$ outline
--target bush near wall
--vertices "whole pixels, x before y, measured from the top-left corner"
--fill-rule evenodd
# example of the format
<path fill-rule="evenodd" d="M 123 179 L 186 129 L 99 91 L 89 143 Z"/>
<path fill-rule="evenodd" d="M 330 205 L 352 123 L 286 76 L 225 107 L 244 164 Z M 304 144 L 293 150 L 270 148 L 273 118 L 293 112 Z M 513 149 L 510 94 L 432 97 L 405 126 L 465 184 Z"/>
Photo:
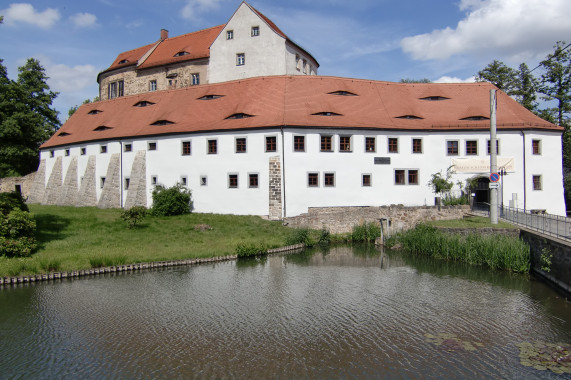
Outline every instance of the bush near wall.
<path fill-rule="evenodd" d="M 10 193 L 4 193 L 0 194 L 0 256 L 13 257 L 23 257 L 30 256 L 36 247 L 36 241 L 35 237 L 36 227 L 36 223 L 29 211 L 20 193 L 14 192 Z"/>
<path fill-rule="evenodd" d="M 167 216 L 188 214 L 192 211 L 193 205 L 191 197 L 191 191 L 181 184 L 176 185 L 168 188 L 160 185 L 156 186 L 152 193 L 153 203 L 151 210 L 151 214 L 154 216 Z"/>

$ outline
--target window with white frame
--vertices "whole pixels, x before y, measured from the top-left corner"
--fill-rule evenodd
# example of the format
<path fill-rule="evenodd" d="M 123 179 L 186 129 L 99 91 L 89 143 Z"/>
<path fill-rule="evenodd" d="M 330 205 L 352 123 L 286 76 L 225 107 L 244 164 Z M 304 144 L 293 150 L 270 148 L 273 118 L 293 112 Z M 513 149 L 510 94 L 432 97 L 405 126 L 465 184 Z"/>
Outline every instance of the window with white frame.
<path fill-rule="evenodd" d="M 231 188 L 238 188 L 238 174 L 229 174 L 228 177 L 228 187 Z"/>
<path fill-rule="evenodd" d="M 324 172 L 324 187 L 334 187 L 335 185 L 335 173 L 330 172 L 326 172 L 325 174 Z"/>
<path fill-rule="evenodd" d="M 191 74 L 191 84 L 194 85 L 199 85 L 200 83 L 200 77 L 199 73 L 195 73 Z"/>
<path fill-rule="evenodd" d="M 413 138 L 412 141 L 412 153 L 419 154 L 423 152 L 422 147 L 422 139 L 418 138 Z"/>
<path fill-rule="evenodd" d="M 229 30 L 226 32 L 226 36 L 227 40 L 232 40 L 234 36 L 234 34 L 233 30 Z"/>
<path fill-rule="evenodd" d="M 248 187 L 251 188 L 258 188 L 259 186 L 259 177 L 258 173 L 251 173 L 248 175 L 249 179 Z"/>
<path fill-rule="evenodd" d="M 251 35 L 252 37 L 259 36 L 260 32 L 260 30 L 259 26 L 252 26 L 251 31 Z"/>
<path fill-rule="evenodd" d="M 124 95 L 124 83 L 123 79 L 118 81 L 110 82 L 108 86 L 108 99 L 112 99 L 118 97 L 120 97 Z"/>
<path fill-rule="evenodd" d="M 237 53 L 236 56 L 236 65 L 238 66 L 245 65 L 245 53 Z"/>
<path fill-rule="evenodd" d="M 395 185 L 419 185 L 419 169 L 394 169 L 394 181 Z"/>
<path fill-rule="evenodd" d="M 185 156 L 187 156 L 191 155 L 191 142 L 189 141 L 183 141 L 181 146 L 182 150 L 181 154 Z"/>
<path fill-rule="evenodd" d="M 371 174 L 362 174 L 362 186 L 364 187 L 368 187 L 372 186 L 372 178 Z"/>
<path fill-rule="evenodd" d="M 313 172 L 312 173 L 308 173 L 308 181 L 307 183 L 308 187 L 319 187 L 319 173 Z"/>
<path fill-rule="evenodd" d="M 150 80 L 149 83 L 149 91 L 156 91 L 157 89 L 157 81 L 155 80 Z"/>
<path fill-rule="evenodd" d="M 342 152 L 351 152 L 351 136 L 339 136 L 339 151 Z"/>
<path fill-rule="evenodd" d="M 375 152 L 376 150 L 376 138 L 374 137 L 365 137 L 365 152 Z"/>

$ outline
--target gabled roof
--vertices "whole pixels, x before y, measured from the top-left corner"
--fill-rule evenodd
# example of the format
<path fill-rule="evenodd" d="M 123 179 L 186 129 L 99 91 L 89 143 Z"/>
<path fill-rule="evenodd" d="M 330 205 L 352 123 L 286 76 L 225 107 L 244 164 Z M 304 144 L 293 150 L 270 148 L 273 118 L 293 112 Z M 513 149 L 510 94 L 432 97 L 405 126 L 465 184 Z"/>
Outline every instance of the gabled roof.
<path fill-rule="evenodd" d="M 437 131 L 470 130 L 489 130 L 489 120 L 461 120 L 473 116 L 489 116 L 489 92 L 495 87 L 488 83 L 440 84 L 420 84 L 398 83 L 319 76 L 274 76 L 262 77 L 162 91 L 150 92 L 82 105 L 59 130 L 41 148 L 101 140 L 170 134 L 289 127 L 305 129 L 324 128 Z M 497 130 L 539 129 L 562 132 L 563 128 L 549 123 L 530 112 L 504 93 L 497 91 Z M 245 118 L 227 118 L 236 114 L 253 115 Z M 166 125 L 151 125 L 158 121 L 173 122 Z M 144 101 L 152 104 L 143 107 L 134 105 Z M 427 96 L 443 100 L 426 100 Z M 407 115 L 419 118 L 399 118 Z"/>
<path fill-rule="evenodd" d="M 214 27 L 158 41 L 154 43 L 132 50 L 125 52 L 119 54 L 110 67 L 98 74 L 98 81 L 101 74 L 128 66 L 138 65 L 138 68 L 148 68 L 166 64 L 176 63 L 201 58 L 208 58 L 210 55 L 209 47 L 225 25 L 220 25 Z M 178 52 L 185 51 L 190 54 L 175 56 Z"/>
<path fill-rule="evenodd" d="M 138 68 L 142 69 L 196 59 L 209 57 L 210 53 L 209 49 L 211 44 L 219 33 L 223 29 L 224 25 L 217 26 L 191 33 L 163 40 L 152 53 Z M 189 54 L 175 56 L 179 52 L 185 52 Z"/>
<path fill-rule="evenodd" d="M 243 0 L 244 5 L 245 4 L 256 14 L 276 33 L 282 37 L 288 42 L 296 47 L 302 51 L 316 63 L 318 68 L 320 66 L 318 62 L 310 53 L 300 46 L 294 42 L 282 31 L 278 28 L 276 24 L 259 11 L 249 4 Z"/>

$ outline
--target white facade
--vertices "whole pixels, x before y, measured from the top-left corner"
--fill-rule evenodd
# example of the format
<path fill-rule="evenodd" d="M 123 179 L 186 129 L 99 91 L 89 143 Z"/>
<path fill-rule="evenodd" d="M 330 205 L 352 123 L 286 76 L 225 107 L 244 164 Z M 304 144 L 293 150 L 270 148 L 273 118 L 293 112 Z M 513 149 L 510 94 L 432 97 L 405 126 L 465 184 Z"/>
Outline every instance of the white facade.
<path fill-rule="evenodd" d="M 281 35 L 247 4 L 243 2 L 211 45 L 210 50 L 210 58 L 208 72 L 208 83 L 215 83 L 258 76 L 279 75 L 317 75 L 317 62 L 307 53 L 287 40 L 284 36 Z"/>
<path fill-rule="evenodd" d="M 121 154 L 121 201 L 123 206 L 129 190 L 125 190 L 125 179 L 130 177 L 136 151 L 146 150 L 146 174 L 147 207 L 152 205 L 151 193 L 155 183 L 170 186 L 184 181 L 191 190 L 196 212 L 236 214 L 268 215 L 270 192 L 269 159 L 278 157 L 281 164 L 281 193 L 284 218 L 307 212 L 308 207 L 333 206 L 378 206 L 396 204 L 410 206 L 433 205 L 435 196 L 428 185 L 431 175 L 438 172 L 445 173 L 449 166 L 461 159 L 490 163 L 487 148 L 490 134 L 483 131 L 452 131 L 448 132 L 400 131 L 317 128 L 282 128 L 258 130 L 185 134 L 107 141 L 98 141 L 41 150 L 41 160 L 45 160 L 47 183 L 57 158 L 61 156 L 63 179 L 73 157 L 78 157 L 77 180 L 79 184 L 85 172 L 89 156 L 96 156 L 96 191 L 98 200 L 102 192 L 101 180 L 107 175 L 111 154 Z M 545 209 L 549 214 L 565 215 L 561 161 L 561 132 L 524 130 L 526 131 L 498 131 L 499 159 L 510 162 L 498 193 L 505 205 L 528 209 Z M 465 183 L 467 178 L 488 178 L 489 166 L 478 169 L 458 170 L 452 181 Z M 321 151 L 321 136 L 329 136 L 331 140 L 331 151 Z M 448 154 L 447 146 L 449 141 L 457 141 L 458 154 Z M 267 152 L 266 137 L 275 137 L 275 151 Z M 245 152 L 237 152 L 238 139 L 245 139 Z M 389 152 L 389 139 L 396 139 L 397 152 Z M 404 171 L 404 184 L 396 184 L 397 171 Z M 216 141 L 216 153 L 208 153 L 209 141 Z M 467 154 L 467 141 L 477 148 L 475 154 Z M 341 138 L 349 144 L 347 152 L 340 151 Z M 190 155 L 183 155 L 183 143 L 190 143 Z M 371 151 L 366 151 L 366 138 L 375 143 Z M 309 186 L 309 175 L 317 178 L 316 186 Z M 250 174 L 257 178 L 257 186 L 250 186 Z M 230 176 L 236 176 L 237 184 L 232 187 Z M 125 152 L 125 144 L 131 144 L 132 152 Z M 101 146 L 107 146 L 107 153 L 102 153 Z M 156 150 L 148 150 L 156 142 Z M 417 145 L 413 153 L 413 139 Z M 363 180 L 363 176 L 368 176 L 369 182 Z"/>

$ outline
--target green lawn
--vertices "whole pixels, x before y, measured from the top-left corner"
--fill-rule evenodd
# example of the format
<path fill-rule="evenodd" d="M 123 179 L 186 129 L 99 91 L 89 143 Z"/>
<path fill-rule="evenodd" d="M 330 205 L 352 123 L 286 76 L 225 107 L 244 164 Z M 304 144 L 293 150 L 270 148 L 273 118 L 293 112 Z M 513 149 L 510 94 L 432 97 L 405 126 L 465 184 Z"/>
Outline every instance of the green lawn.
<path fill-rule="evenodd" d="M 267 221 L 255 216 L 244 216 L 205 214 L 193 214 L 170 217 L 146 217 L 142 224 L 134 229 L 128 229 L 126 223 L 119 218 L 121 209 L 110 209 L 84 208 L 30 205 L 30 211 L 34 214 L 37 224 L 37 237 L 40 248 L 29 258 L 8 259 L 0 257 L 0 276 L 12 276 L 47 272 L 51 270 L 62 271 L 85 269 L 95 266 L 104 266 L 143 262 L 173 260 L 203 257 L 223 256 L 233 254 L 238 243 L 263 243 L 269 248 L 283 246 L 286 239 L 292 231 L 278 222 Z M 209 224 L 213 230 L 195 231 L 194 226 L 200 224 Z"/>

